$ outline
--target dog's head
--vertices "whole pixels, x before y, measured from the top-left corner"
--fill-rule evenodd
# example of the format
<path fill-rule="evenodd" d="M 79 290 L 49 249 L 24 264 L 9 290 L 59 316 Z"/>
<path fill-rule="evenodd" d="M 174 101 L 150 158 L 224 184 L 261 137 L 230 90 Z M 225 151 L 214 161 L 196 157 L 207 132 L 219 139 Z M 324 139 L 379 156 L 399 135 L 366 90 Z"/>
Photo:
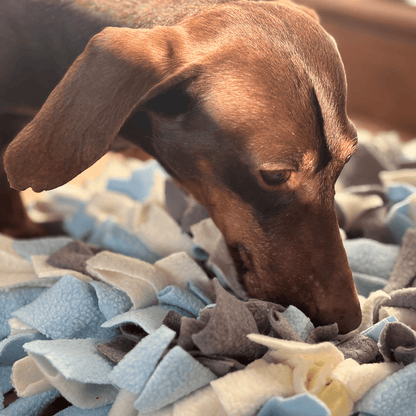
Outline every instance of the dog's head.
<path fill-rule="evenodd" d="M 286 3 L 260 2 L 239 2 L 217 6 L 186 19 L 176 26 L 137 30 L 110 28 L 95 36 L 50 96 L 34 120 L 17 136 L 6 152 L 5 165 L 11 185 L 18 189 L 32 188 L 37 191 L 54 188 L 67 182 L 104 155 L 117 133 L 137 144 L 157 159 L 176 180 L 205 206 L 224 235 L 245 287 L 250 295 L 278 303 L 296 305 L 319 324 L 337 322 L 342 333 L 358 327 L 361 317 L 359 303 L 340 236 L 334 206 L 334 184 L 341 170 L 356 146 L 356 132 L 346 116 L 346 87 L 343 67 L 334 41 L 305 10 Z"/>

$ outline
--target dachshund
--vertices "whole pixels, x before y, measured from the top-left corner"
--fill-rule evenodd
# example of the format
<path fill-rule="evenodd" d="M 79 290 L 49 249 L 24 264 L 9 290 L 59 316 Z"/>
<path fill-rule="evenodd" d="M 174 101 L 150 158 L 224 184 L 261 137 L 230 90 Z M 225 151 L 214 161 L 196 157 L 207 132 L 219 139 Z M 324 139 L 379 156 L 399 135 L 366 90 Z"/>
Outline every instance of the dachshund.
<path fill-rule="evenodd" d="M 346 79 L 343 65 L 334 39 L 323 30 L 313 10 L 285 1 L 144 0 L 140 2 L 104 0 L 3 0 L 0 9 L 0 85 L 1 143 L 4 149 L 4 165 L 12 190 L 3 183 L 3 192 L 14 196 L 15 211 L 22 218 L 24 211 L 15 192 L 30 187 L 37 192 L 62 186 L 102 157 L 118 136 L 140 148 L 158 161 L 176 182 L 204 206 L 223 234 L 238 271 L 241 284 L 250 296 L 284 305 L 297 305 L 317 326 L 337 322 L 340 333 L 348 333 L 360 324 L 362 312 L 341 238 L 334 205 L 334 185 L 343 167 L 356 149 L 357 133 L 346 113 Z"/>

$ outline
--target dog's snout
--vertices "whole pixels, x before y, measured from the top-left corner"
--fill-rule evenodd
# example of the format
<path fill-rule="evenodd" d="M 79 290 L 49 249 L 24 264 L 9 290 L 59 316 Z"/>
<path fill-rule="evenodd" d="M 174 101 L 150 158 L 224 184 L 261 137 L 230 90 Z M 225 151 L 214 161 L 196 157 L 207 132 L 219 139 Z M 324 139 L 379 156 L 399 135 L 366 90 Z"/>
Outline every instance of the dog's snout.
<path fill-rule="evenodd" d="M 236 243 L 229 246 L 229 250 L 234 262 L 238 275 L 241 279 L 245 275 L 251 271 L 253 271 L 253 266 L 252 257 L 248 249 L 244 245 L 240 243 Z"/>
<path fill-rule="evenodd" d="M 306 304 L 304 309 L 314 325 L 319 326 L 331 324 L 335 322 L 338 324 L 339 333 L 344 334 L 353 330 L 360 325 L 362 316 L 358 296 L 345 253 L 342 249 L 342 244 L 340 241 L 338 249 L 329 253 L 329 258 L 321 262 L 321 266 L 317 275 L 312 279 L 310 288 L 311 296 Z"/>
<path fill-rule="evenodd" d="M 345 334 L 357 328 L 361 324 L 362 315 L 360 305 L 357 299 L 352 299 L 349 297 L 345 300 L 341 296 L 336 304 L 320 305 L 318 308 L 316 316 L 311 318 L 311 320 L 315 327 L 326 325 L 336 322 L 338 324 L 339 334 Z"/>
<path fill-rule="evenodd" d="M 347 333 L 358 327 L 361 321 L 361 311 L 357 293 L 339 231 L 335 211 L 321 210 L 323 212 L 309 217 L 296 217 L 296 224 L 279 231 L 275 236 L 267 234 L 264 239 L 253 239 L 250 246 L 247 242 L 234 245 L 232 251 L 233 258 L 240 274 L 241 282 L 250 296 L 273 302 L 285 306 L 294 305 L 304 312 L 316 326 L 328 325 L 337 322 L 340 333 Z M 324 234 L 322 230 L 322 223 L 327 226 Z M 302 238 L 298 238 L 301 228 L 303 232 Z"/>

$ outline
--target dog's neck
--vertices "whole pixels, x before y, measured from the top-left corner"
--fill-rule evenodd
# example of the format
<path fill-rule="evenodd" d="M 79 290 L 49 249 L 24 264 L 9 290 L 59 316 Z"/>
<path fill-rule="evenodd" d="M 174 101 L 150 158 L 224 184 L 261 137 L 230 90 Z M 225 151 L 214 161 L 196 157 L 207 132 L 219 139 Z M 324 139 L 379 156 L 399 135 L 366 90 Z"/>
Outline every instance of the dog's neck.
<path fill-rule="evenodd" d="M 156 25 L 170 26 L 179 22 L 185 17 L 188 17 L 205 9 L 216 4 L 227 3 L 231 0 L 196 0 L 192 1 L 186 0 L 121 0 L 117 2 L 113 0 L 69 0 L 75 7 L 79 7 L 107 16 L 121 26 L 135 28 L 150 28 Z"/>

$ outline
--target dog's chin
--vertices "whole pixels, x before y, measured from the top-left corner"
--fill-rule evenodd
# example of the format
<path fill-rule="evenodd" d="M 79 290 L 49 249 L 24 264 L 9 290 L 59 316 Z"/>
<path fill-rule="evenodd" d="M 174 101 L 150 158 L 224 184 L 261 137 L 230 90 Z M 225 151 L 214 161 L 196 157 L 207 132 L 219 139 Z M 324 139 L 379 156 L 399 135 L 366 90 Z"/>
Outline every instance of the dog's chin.
<path fill-rule="evenodd" d="M 318 327 L 330 325 L 334 324 L 334 322 L 330 320 L 320 317 L 312 316 L 308 316 L 315 328 Z M 306 315 L 308 315 L 307 312 Z"/>
<path fill-rule="evenodd" d="M 280 282 L 272 278 L 270 273 L 258 273 L 250 251 L 243 243 L 236 243 L 228 246 L 238 275 L 238 281 L 245 292 L 248 296 L 265 301 L 275 303 L 285 307 L 292 305 L 301 310 L 311 321 L 315 327 L 330 325 L 336 323 L 341 334 L 347 333 L 358 327 L 361 321 L 361 311 L 359 306 L 355 305 L 353 301 L 347 306 L 343 303 L 332 303 L 324 299 L 320 302 L 313 302 L 313 288 L 298 287 L 298 291 L 294 290 L 293 284 L 288 286 L 288 280 Z M 303 293 L 303 301 L 299 299 Z"/>
<path fill-rule="evenodd" d="M 239 266 L 244 273 L 239 275 L 239 280 L 244 290 L 249 298 L 254 298 L 268 302 L 274 303 L 286 308 L 292 305 L 296 307 L 304 313 L 311 321 L 315 328 L 330 325 L 336 323 L 340 334 L 348 333 L 358 327 L 361 322 L 361 314 L 359 309 L 356 310 L 352 307 L 344 312 L 340 311 L 337 307 L 329 308 L 323 308 L 309 307 L 307 302 L 302 303 L 292 301 L 283 295 L 276 295 L 276 287 L 267 289 L 264 285 L 259 284 L 262 278 L 256 274 L 253 270 L 247 268 L 244 264 Z M 286 286 L 283 284 L 281 288 L 284 292 Z"/>

